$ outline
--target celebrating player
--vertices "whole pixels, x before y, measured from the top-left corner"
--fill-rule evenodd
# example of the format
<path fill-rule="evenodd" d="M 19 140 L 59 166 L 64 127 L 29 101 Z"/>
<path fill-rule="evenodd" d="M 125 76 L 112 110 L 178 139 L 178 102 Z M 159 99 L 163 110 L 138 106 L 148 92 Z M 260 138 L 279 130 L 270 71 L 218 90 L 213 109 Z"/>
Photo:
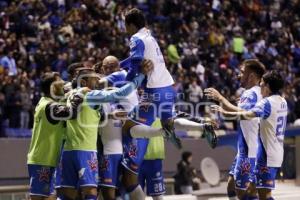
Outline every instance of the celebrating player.
<path fill-rule="evenodd" d="M 84 98 L 84 102 L 80 108 L 77 118 L 72 120 L 67 120 L 67 131 L 66 135 L 67 137 L 62 158 L 62 180 L 63 198 L 71 199 L 75 199 L 77 192 L 77 187 L 79 186 L 82 192 L 82 199 L 97 199 L 98 173 L 98 161 L 96 153 L 96 146 L 98 130 L 98 126 L 100 117 L 98 111 L 102 103 L 115 101 L 129 94 L 138 86 L 139 86 L 144 78 L 144 74 L 140 74 L 132 80 L 134 81 L 127 84 L 121 88 L 113 92 L 101 90 L 94 90 L 87 93 Z M 81 91 L 80 87 L 87 87 L 90 89 L 94 89 L 98 82 L 98 77 L 92 69 L 87 68 L 81 69 L 78 73 L 77 82 L 79 88 L 71 92 L 76 94 Z M 72 93 L 68 100 L 72 97 Z"/>
<path fill-rule="evenodd" d="M 41 85 L 41 90 L 45 96 L 41 98 L 35 110 L 33 133 L 28 155 L 28 159 L 27 161 L 30 179 L 30 193 L 31 199 L 43 199 L 54 193 L 54 172 L 59 160 L 63 137 L 65 130 L 63 123 L 60 119 L 76 118 L 77 108 L 83 99 L 78 95 L 74 95 L 70 100 L 69 106 L 57 103 L 58 99 L 54 98 L 63 96 L 63 83 L 57 73 L 52 72 L 50 73 L 46 73 L 42 76 Z"/>
<path fill-rule="evenodd" d="M 235 195 L 235 190 L 239 199 L 243 199 L 246 194 L 246 191 L 251 181 L 253 181 L 255 162 L 256 158 L 257 146 L 257 141 L 259 125 L 259 119 L 257 118 L 246 120 L 240 120 L 238 128 L 238 139 L 237 148 L 238 150 L 237 155 L 229 173 L 228 186 L 228 194 L 229 198 L 233 198 Z M 218 91 L 212 88 L 205 89 L 205 93 L 208 97 L 220 102 L 222 107 L 227 110 L 233 111 L 248 110 L 252 109 L 261 99 L 261 90 L 259 86 L 260 81 L 263 74 L 264 74 L 265 68 L 263 64 L 257 60 L 252 59 L 244 61 L 241 65 L 239 77 L 241 86 L 246 89 L 241 96 L 237 106 L 232 105 L 229 101 L 222 96 Z M 256 196 L 255 192 L 252 192 L 252 196 Z"/>
<path fill-rule="evenodd" d="M 229 111 L 225 110 L 219 106 L 213 106 L 212 109 L 221 113 L 227 116 L 237 116 L 247 120 L 259 117 L 261 118 L 260 125 L 257 156 L 255 170 L 256 186 L 259 195 L 259 199 L 264 200 L 273 200 L 271 191 L 275 188 L 275 180 L 278 169 L 282 166 L 284 150 L 283 148 L 284 136 L 286 124 L 287 112 L 287 102 L 280 94 L 281 89 L 284 87 L 284 81 L 279 72 L 275 71 L 271 71 L 266 73 L 263 77 L 260 85 L 263 98 L 256 106 L 249 110 Z"/>

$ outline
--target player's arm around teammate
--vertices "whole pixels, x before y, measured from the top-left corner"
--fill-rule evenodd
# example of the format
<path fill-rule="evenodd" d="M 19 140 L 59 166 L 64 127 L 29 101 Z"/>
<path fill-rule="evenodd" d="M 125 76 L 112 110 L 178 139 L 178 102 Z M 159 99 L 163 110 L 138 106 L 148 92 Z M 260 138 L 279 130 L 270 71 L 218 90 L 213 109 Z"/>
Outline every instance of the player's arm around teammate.
<path fill-rule="evenodd" d="M 27 161 L 30 179 L 30 195 L 31 199 L 45 199 L 54 193 L 54 172 L 58 162 L 63 138 L 64 128 L 61 119 L 66 119 L 76 117 L 76 112 L 74 112 L 82 102 L 83 99 L 77 95 L 71 101 L 71 105 L 69 106 L 57 102 L 63 95 L 63 83 L 57 73 L 51 72 L 53 73 L 47 73 L 42 77 L 41 86 L 41 91 L 45 94 L 40 100 L 35 110 L 33 132 Z"/>

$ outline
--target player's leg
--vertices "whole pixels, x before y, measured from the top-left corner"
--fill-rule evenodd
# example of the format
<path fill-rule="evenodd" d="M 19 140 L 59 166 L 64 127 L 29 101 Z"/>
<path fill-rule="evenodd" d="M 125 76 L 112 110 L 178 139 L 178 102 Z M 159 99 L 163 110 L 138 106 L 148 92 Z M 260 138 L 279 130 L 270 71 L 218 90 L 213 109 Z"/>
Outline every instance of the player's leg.
<path fill-rule="evenodd" d="M 140 166 L 138 176 L 138 180 L 140 185 L 143 190 L 145 190 L 146 182 L 146 174 L 145 159 Z"/>
<path fill-rule="evenodd" d="M 275 180 L 278 169 L 279 168 L 269 167 L 265 166 L 267 165 L 263 165 L 257 164 L 256 167 L 256 186 L 258 194 L 260 200 L 273 200 L 272 194 L 272 190 L 275 189 Z"/>
<path fill-rule="evenodd" d="M 237 159 L 235 169 L 235 185 L 237 197 L 242 200 L 247 198 L 248 197 L 247 190 L 251 183 L 253 179 L 255 164 L 255 158 L 249 158 L 237 157 Z"/>
<path fill-rule="evenodd" d="M 79 174 L 79 179 L 78 183 L 81 190 L 81 197 L 83 200 L 88 199 L 92 200 L 92 199 L 96 200 L 97 198 L 98 175 L 98 162 L 97 153 L 92 151 L 75 151 L 76 159 L 76 168 Z"/>
<path fill-rule="evenodd" d="M 258 200 L 258 195 L 255 183 L 253 182 L 252 182 L 247 189 L 247 200 Z"/>
<path fill-rule="evenodd" d="M 131 199 L 145 199 L 145 195 L 138 181 L 138 174 L 139 168 L 144 158 L 144 156 L 147 150 L 148 143 L 148 139 L 144 139 L 140 138 L 138 139 L 130 137 L 130 129 L 138 124 L 144 124 L 150 126 L 155 121 L 156 115 L 156 106 L 149 101 L 149 96 L 145 95 L 147 96 L 142 100 L 144 102 L 137 106 L 130 116 L 131 118 L 123 127 L 123 132 L 126 136 L 125 135 L 123 139 L 124 153 L 124 157 L 122 163 L 124 169 L 122 181 Z"/>
<path fill-rule="evenodd" d="M 138 176 L 138 172 L 147 148 L 148 143 L 148 139 L 135 139 L 129 138 L 129 142 L 124 141 L 124 157 L 122 163 L 122 165 L 124 168 L 123 174 L 122 181 L 123 184 L 126 189 L 127 193 L 129 193 L 130 199 L 145 199 L 145 195 L 140 185 L 139 186 Z"/>
<path fill-rule="evenodd" d="M 272 190 L 270 189 L 265 188 L 262 188 L 258 189 L 258 192 L 259 200 L 274 200 L 274 198 L 272 196 Z"/>
<path fill-rule="evenodd" d="M 163 195 L 164 193 L 165 195 L 165 189 L 163 173 L 162 168 L 162 161 L 161 159 L 158 159 L 154 160 L 145 160 L 144 170 L 146 171 L 145 175 L 146 177 L 147 195 L 152 197 L 154 199 L 161 199 Z"/>
<path fill-rule="evenodd" d="M 47 199 L 53 198 L 54 191 L 54 187 L 55 177 L 54 179 L 55 168 L 53 167 L 29 164 L 28 166 L 28 170 L 30 178 L 30 198 L 34 200 L 38 200 Z"/>
<path fill-rule="evenodd" d="M 236 200 L 236 197 L 235 184 L 233 175 L 229 175 L 228 177 L 227 186 L 227 195 L 230 200 Z"/>
<path fill-rule="evenodd" d="M 201 128 L 202 130 L 200 137 L 208 139 L 207 140 L 207 141 L 212 148 L 215 148 L 217 144 L 217 136 L 214 130 L 214 126 L 216 126 L 216 124 L 212 121 L 211 120 L 207 121 L 207 120 L 202 118 L 193 116 L 187 113 L 179 111 L 177 111 L 175 120 L 174 121 L 175 124 L 174 125 L 176 130 L 180 129 L 180 128 L 184 129 L 184 128 L 188 130 L 192 128 L 198 129 Z M 191 121 L 199 124 L 200 125 L 194 124 L 192 124 Z M 177 129 L 176 127 L 177 125 Z"/>
<path fill-rule="evenodd" d="M 97 200 L 97 187 L 95 186 L 81 186 L 81 196 L 82 200 Z"/>
<path fill-rule="evenodd" d="M 72 151 L 63 151 L 62 155 L 61 170 L 61 186 L 60 188 L 61 194 L 59 198 L 63 200 L 75 200 L 78 196 L 77 190 L 78 178 L 78 172 L 75 167 L 74 162 L 74 152 Z"/>
<path fill-rule="evenodd" d="M 120 154 L 114 154 L 110 155 L 103 155 L 99 160 L 99 184 L 103 198 L 108 200 L 112 200 L 116 199 L 116 188 L 118 184 L 118 180 L 120 175 L 120 166 L 122 159 L 122 155 Z"/>
<path fill-rule="evenodd" d="M 157 111 L 156 116 L 157 117 L 161 119 L 161 124 L 166 133 L 166 139 L 173 143 L 178 149 L 182 149 L 182 145 L 180 139 L 176 136 L 175 132 L 174 123 L 173 117 L 176 115 L 175 110 L 176 92 L 172 86 L 167 86 L 169 87 L 159 88 L 149 88 L 145 89 L 145 93 L 149 94 L 150 97 L 151 95 L 151 101 L 155 106 Z"/>

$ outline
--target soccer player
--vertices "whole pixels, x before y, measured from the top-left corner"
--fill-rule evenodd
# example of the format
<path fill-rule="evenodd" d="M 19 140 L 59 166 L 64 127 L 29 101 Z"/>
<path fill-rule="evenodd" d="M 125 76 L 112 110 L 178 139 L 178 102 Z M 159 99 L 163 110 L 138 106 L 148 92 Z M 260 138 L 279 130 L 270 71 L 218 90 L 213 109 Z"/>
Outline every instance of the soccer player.
<path fill-rule="evenodd" d="M 144 157 L 144 159 L 139 170 L 139 183 L 144 190 L 146 185 L 146 187 L 147 195 L 152 197 L 153 200 L 162 200 L 163 198 L 163 194 L 165 193 L 164 176 L 163 178 L 162 164 L 163 160 L 165 157 L 165 150 L 164 141 L 162 136 L 155 136 L 157 137 L 150 138 L 149 143 L 147 147 L 147 151 Z M 160 120 L 156 120 L 152 125 L 152 127 L 161 128 Z"/>
<path fill-rule="evenodd" d="M 104 126 L 100 126 L 100 136 L 102 144 L 102 152 L 98 152 L 99 156 L 99 175 L 100 179 L 99 184 L 104 199 L 111 200 L 116 198 L 116 189 L 119 185 L 119 179 L 121 174 L 122 168 L 121 162 L 123 157 L 122 130 L 122 122 L 120 119 L 116 119 L 114 115 L 118 115 L 118 109 L 122 108 L 126 115 L 123 117 L 127 117 L 127 113 L 131 112 L 134 107 L 138 105 L 138 99 L 136 89 L 130 95 L 116 103 L 108 103 L 103 106 L 103 109 L 106 114 L 105 120 L 103 123 Z M 101 85 L 114 86 L 120 87 L 120 86 L 124 85 L 127 73 L 125 70 L 121 70 L 119 66 L 119 61 L 116 57 L 112 56 L 107 56 L 102 62 L 102 70 L 106 76 L 102 78 L 99 82 Z"/>
<path fill-rule="evenodd" d="M 284 86 L 284 81 L 279 72 L 277 71 L 271 71 L 263 75 L 261 83 L 261 91 L 263 98 L 256 106 L 249 110 L 229 111 L 225 110 L 219 106 L 212 106 L 212 110 L 217 111 L 227 116 L 240 117 L 247 120 L 259 117 L 261 118 L 260 125 L 257 156 L 255 169 L 256 181 L 256 187 L 258 191 L 259 199 L 264 200 L 273 200 L 272 195 L 272 191 L 275 187 L 275 180 L 278 169 L 281 167 L 284 153 L 283 145 L 287 114 L 288 110 L 286 100 L 280 95 L 281 91 Z"/>
<path fill-rule="evenodd" d="M 102 85 L 106 85 L 111 86 L 120 87 L 126 83 L 127 70 L 120 70 L 119 61 L 116 57 L 112 56 L 107 56 L 102 62 L 102 70 L 106 76 L 98 82 Z M 131 199 L 143 199 L 145 195 L 141 187 L 139 186 L 136 174 L 138 173 L 134 167 L 131 167 L 134 165 L 124 165 L 122 162 L 122 165 L 125 170 L 123 170 L 123 178 L 122 182 L 128 193 Z M 141 158 L 145 153 L 141 151 L 138 151 L 136 147 L 144 144 L 148 144 L 148 140 L 141 138 L 137 139 L 133 139 L 129 136 L 123 136 L 123 143 L 125 140 L 125 144 L 123 150 L 123 154 L 128 155 L 128 157 L 133 159 L 137 158 Z M 126 98 L 120 101 L 119 104 L 124 110 L 129 112 L 133 110 L 133 109 L 138 103 L 137 91 L 134 91 Z M 149 60 L 142 60 L 142 67 L 143 71 L 148 71 L 152 69 L 153 65 Z M 128 177 L 132 177 L 130 173 L 134 173 L 134 179 L 128 179 Z M 113 189 L 111 187 L 109 194 L 115 194 Z M 110 165 L 111 168 L 115 168 L 116 163 L 112 164 L 114 165 Z"/>
<path fill-rule="evenodd" d="M 66 103 L 68 97 L 70 93 L 69 92 L 76 87 L 75 82 L 77 81 L 74 81 L 77 75 L 79 69 L 84 67 L 83 63 L 79 62 L 75 63 L 71 63 L 73 64 L 69 65 L 67 70 L 68 74 L 68 81 L 63 85 L 64 97 L 59 101 Z M 60 157 L 60 162 L 56 169 L 55 174 L 55 183 L 56 195 L 59 199 L 61 196 L 61 156 Z M 65 141 L 65 135 L 64 133 L 63 139 L 61 151 L 61 155 L 62 155 L 62 152 Z M 66 127 L 66 123 L 64 120 L 64 127 Z"/>
<path fill-rule="evenodd" d="M 121 99 L 131 93 L 134 89 L 140 85 L 144 78 L 143 73 L 138 76 L 131 81 L 116 91 L 93 90 L 84 95 L 84 103 L 81 105 L 80 110 L 76 119 L 67 120 L 66 144 L 65 145 L 62 158 L 62 179 L 61 184 L 63 191 L 63 199 L 75 199 L 77 192 L 78 186 L 82 192 L 82 199 L 97 199 L 98 173 L 98 161 L 96 152 L 98 128 L 99 120 L 100 118 L 98 110 L 100 109 L 102 103 L 116 101 Z M 93 69 L 85 68 L 78 71 L 77 84 L 78 88 L 70 92 L 77 94 L 81 87 L 87 87 L 90 89 L 94 89 L 98 83 L 98 78 Z M 73 94 L 71 94 L 67 101 L 69 101 Z"/>
<path fill-rule="evenodd" d="M 160 118 L 163 127 L 169 130 L 171 141 L 179 148 L 181 148 L 180 140 L 177 138 L 169 123 L 174 114 L 173 114 L 176 93 L 173 87 L 174 81 L 171 75 L 167 69 L 164 60 L 163 55 L 157 42 L 151 34 L 150 30 L 145 27 L 146 21 L 142 11 L 135 8 L 128 11 L 125 15 L 125 24 L 127 33 L 131 36 L 130 41 L 130 55 L 127 59 L 123 60 L 120 64 L 122 68 L 128 68 L 129 70 L 125 80 L 130 80 L 141 72 L 141 63 L 144 58 L 151 60 L 154 66 L 153 70 L 147 74 L 147 78 L 142 103 L 137 109 L 133 119 L 140 123 L 150 126 L 158 116 Z M 136 163 L 137 167 L 140 163 Z"/>
<path fill-rule="evenodd" d="M 254 118 L 252 119 L 244 120 L 240 120 L 239 123 L 238 130 L 237 155 L 232 165 L 231 169 L 229 173 L 228 184 L 228 194 L 229 198 L 235 198 L 236 193 L 239 199 L 243 199 L 247 192 L 246 191 L 250 183 L 253 182 L 255 164 L 256 158 L 257 146 L 257 142 L 259 126 L 259 118 Z M 251 110 L 262 98 L 261 94 L 261 90 L 259 86 L 260 81 L 263 74 L 264 74 L 265 68 L 263 64 L 257 60 L 251 59 L 246 60 L 241 64 L 239 77 L 241 86 L 246 89 L 241 96 L 237 106 L 233 105 L 226 99 L 216 90 L 212 88 L 209 88 L 204 91 L 208 97 L 220 102 L 220 104 L 224 109 L 232 111 Z M 256 196 L 255 192 L 252 192 L 251 196 Z"/>
<path fill-rule="evenodd" d="M 74 95 L 70 100 L 69 106 L 58 103 L 58 99 L 54 98 L 63 96 L 63 82 L 57 73 L 52 72 L 50 73 L 45 73 L 41 79 L 41 90 L 44 94 L 35 109 L 33 133 L 28 154 L 27 162 L 30 179 L 30 193 L 31 199 L 45 199 L 54 193 L 54 172 L 59 160 L 65 127 L 60 119 L 76 118 L 77 108 L 83 99 L 78 95 Z"/>

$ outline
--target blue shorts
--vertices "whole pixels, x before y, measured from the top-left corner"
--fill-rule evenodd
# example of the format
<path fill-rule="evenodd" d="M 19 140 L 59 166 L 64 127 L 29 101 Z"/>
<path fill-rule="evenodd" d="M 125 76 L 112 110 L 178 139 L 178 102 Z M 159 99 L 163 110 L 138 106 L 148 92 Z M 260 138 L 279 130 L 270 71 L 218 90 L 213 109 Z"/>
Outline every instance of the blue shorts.
<path fill-rule="evenodd" d="M 256 159 L 254 158 L 237 157 L 236 162 L 234 173 L 235 187 L 238 189 L 242 190 L 246 190 L 250 182 L 255 182 L 254 174 L 255 164 Z"/>
<path fill-rule="evenodd" d="M 275 189 L 275 181 L 277 173 L 279 168 L 273 167 L 268 167 L 265 165 L 261 165 L 257 164 L 255 168 L 256 182 L 256 187 L 257 189 L 261 188 L 272 189 L 270 190 Z"/>
<path fill-rule="evenodd" d="M 236 163 L 236 161 L 237 157 L 236 156 L 230 168 L 229 175 L 234 176 L 234 171 Z"/>
<path fill-rule="evenodd" d="M 161 195 L 165 193 L 165 189 L 163 173 L 162 168 L 162 162 L 161 158 L 156 160 L 144 160 L 141 165 L 139 173 L 139 183 L 144 190 L 144 188 L 146 184 L 147 195 L 150 196 L 157 196 Z"/>
<path fill-rule="evenodd" d="M 28 164 L 28 169 L 30 180 L 30 195 L 42 196 L 47 197 L 53 194 L 54 194 L 54 185 L 55 179 L 54 177 L 55 167 L 44 166 L 40 165 Z"/>
<path fill-rule="evenodd" d="M 62 161 L 60 161 L 59 164 L 55 169 L 55 188 L 61 188 L 61 182 L 62 168 Z"/>
<path fill-rule="evenodd" d="M 122 164 L 124 168 L 130 171 L 135 174 L 138 174 L 140 165 L 141 165 L 144 159 L 144 156 L 147 150 L 148 142 L 149 144 L 149 139 L 143 138 L 133 138 L 130 136 L 124 136 L 123 139 L 123 152 L 124 150 Z"/>
<path fill-rule="evenodd" d="M 62 158 L 63 148 L 65 143 L 65 139 L 63 139 L 62 145 L 60 153 L 59 163 L 55 170 L 55 188 L 61 188 L 61 181 L 62 165 Z"/>
<path fill-rule="evenodd" d="M 175 114 L 175 109 L 174 109 L 176 97 L 176 92 L 173 87 L 174 86 L 166 86 L 168 87 L 156 88 L 145 88 L 144 92 L 141 98 L 141 102 L 134 110 L 131 114 L 131 119 L 134 121 L 145 124 L 150 126 L 155 120 L 157 118 L 164 120 L 171 118 L 176 115 Z"/>
<path fill-rule="evenodd" d="M 62 166 L 61 183 L 61 187 L 67 187 L 74 188 L 88 186 L 92 186 L 97 187 L 98 185 L 98 164 L 97 153 L 92 151 L 86 151 L 75 150 L 71 151 L 64 151 L 62 155 Z"/>
<path fill-rule="evenodd" d="M 114 188 L 119 186 L 119 178 L 121 174 L 120 172 L 121 170 L 121 163 L 123 156 L 122 154 L 112 154 L 110 155 L 100 155 L 99 158 L 99 186 L 106 187 L 112 187 Z"/>

